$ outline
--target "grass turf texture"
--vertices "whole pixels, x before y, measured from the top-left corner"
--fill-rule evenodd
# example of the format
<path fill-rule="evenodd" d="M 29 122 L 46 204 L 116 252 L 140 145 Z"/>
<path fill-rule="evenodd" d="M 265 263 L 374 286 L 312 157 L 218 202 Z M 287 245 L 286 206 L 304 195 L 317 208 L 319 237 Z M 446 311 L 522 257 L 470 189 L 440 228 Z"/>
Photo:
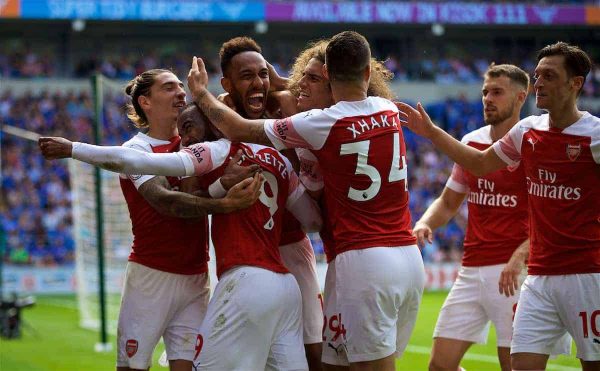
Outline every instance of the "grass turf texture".
<path fill-rule="evenodd" d="M 78 326 L 78 317 L 75 296 L 38 296 L 35 307 L 23 310 L 22 317 L 25 322 L 21 338 L 13 340 L 0 339 L 0 370 L 5 371 L 27 370 L 32 371 L 61 370 L 115 370 L 116 347 L 114 335 L 109 339 L 113 346 L 113 351 L 106 353 L 94 353 L 94 345 L 100 337 L 96 332 L 82 329 Z M 403 357 L 397 361 L 397 370 L 426 370 L 432 341 L 431 336 L 437 315 L 447 293 L 425 293 L 415 329 L 408 348 Z M 482 370 L 500 370 L 496 360 L 495 335 L 492 330 L 487 345 L 475 345 L 470 349 L 461 365 L 469 371 Z M 562 356 L 549 362 L 548 370 L 563 370 L 567 371 L 580 369 L 580 363 L 574 356 L 566 357 Z M 164 348 L 160 343 L 154 354 L 153 370 L 168 370 L 157 365 L 157 360 Z"/>

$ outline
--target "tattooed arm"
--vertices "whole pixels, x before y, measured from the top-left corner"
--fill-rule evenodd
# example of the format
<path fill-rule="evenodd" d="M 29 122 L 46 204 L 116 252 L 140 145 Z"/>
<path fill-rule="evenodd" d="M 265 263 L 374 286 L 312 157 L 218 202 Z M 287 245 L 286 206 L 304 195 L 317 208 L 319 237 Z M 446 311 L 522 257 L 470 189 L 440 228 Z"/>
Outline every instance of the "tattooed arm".
<path fill-rule="evenodd" d="M 202 60 L 194 57 L 191 70 L 188 75 L 188 86 L 192 94 L 194 100 L 203 112 L 214 125 L 228 138 L 233 141 L 254 143 L 273 146 L 270 140 L 267 136 L 264 130 L 264 120 L 248 120 L 243 118 L 212 95 L 207 89 L 208 77 Z"/>
<path fill-rule="evenodd" d="M 198 197 L 183 192 L 173 191 L 165 177 L 159 176 L 155 177 L 141 185 L 137 190 L 151 206 L 161 214 L 173 217 L 188 218 L 196 218 L 205 216 L 214 213 L 227 213 L 246 208 L 252 205 L 259 196 L 261 180 L 258 174 L 253 178 L 247 178 L 230 189 L 224 198 L 217 199 Z"/>

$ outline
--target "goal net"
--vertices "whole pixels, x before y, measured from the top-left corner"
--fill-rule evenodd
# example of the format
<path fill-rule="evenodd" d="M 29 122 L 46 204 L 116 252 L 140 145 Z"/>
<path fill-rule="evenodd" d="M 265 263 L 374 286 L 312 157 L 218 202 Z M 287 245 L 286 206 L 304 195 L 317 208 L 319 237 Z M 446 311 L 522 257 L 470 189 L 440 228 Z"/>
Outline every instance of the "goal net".
<path fill-rule="evenodd" d="M 69 160 L 69 169 L 71 176 L 72 204 L 74 225 L 73 232 L 76 248 L 76 265 L 77 297 L 81 326 L 90 329 L 100 329 L 101 317 L 98 234 L 102 232 L 103 246 L 105 299 L 106 326 L 109 333 L 116 333 L 118 313 L 125 269 L 133 240 L 129 212 L 120 188 L 118 174 L 100 170 L 100 214 L 96 206 L 96 172 L 93 166 L 74 160 Z M 133 135 L 135 128 L 126 118 L 125 111 L 126 97 L 124 91 L 125 81 L 116 81 L 101 77 L 96 80 L 98 85 L 95 90 L 100 98 L 98 102 L 101 113 L 100 143 L 104 145 L 119 145 Z M 98 223 L 98 214 L 102 216 L 102 223 Z"/>
<path fill-rule="evenodd" d="M 73 213 L 73 231 L 76 248 L 76 263 L 77 297 L 80 316 L 80 323 L 83 328 L 98 329 L 100 325 L 99 259 L 97 241 L 98 229 L 95 193 L 95 172 L 93 166 L 78 161 L 70 160 L 69 167 L 71 178 Z M 119 185 L 118 174 L 101 170 L 101 185 L 104 238 L 104 258 L 105 300 L 106 306 L 107 328 L 110 333 L 116 333 L 116 324 L 120 302 L 120 296 L 125 268 L 132 243 L 131 223 L 128 210 Z"/>

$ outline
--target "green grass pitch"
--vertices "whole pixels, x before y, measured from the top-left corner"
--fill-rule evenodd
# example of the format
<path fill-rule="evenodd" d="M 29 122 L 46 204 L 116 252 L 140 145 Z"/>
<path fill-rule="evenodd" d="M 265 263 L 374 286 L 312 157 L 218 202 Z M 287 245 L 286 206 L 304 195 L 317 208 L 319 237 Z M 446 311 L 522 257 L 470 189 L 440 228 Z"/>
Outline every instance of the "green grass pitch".
<path fill-rule="evenodd" d="M 34 308 L 27 308 L 22 312 L 25 323 L 22 339 L 13 340 L 0 339 L 0 370 L 4 371 L 89 370 L 115 370 L 115 350 L 107 353 L 95 353 L 93 349 L 99 337 L 96 332 L 82 329 L 78 326 L 78 315 L 74 296 L 39 296 Z M 397 361 L 397 370 L 426 370 L 432 341 L 431 336 L 439 310 L 447 293 L 425 293 L 418 320 L 408 348 L 402 359 Z M 461 364 L 469 371 L 488 370 L 499 370 L 495 349 L 495 334 L 491 331 L 488 345 L 476 345 L 472 347 Z M 551 360 L 547 370 L 563 370 L 567 371 L 580 369 L 579 361 L 573 356 Z M 157 360 L 164 347 L 160 343 L 154 355 L 154 370 L 168 370 L 157 365 Z M 115 348 L 115 337 L 111 336 L 110 340 Z"/>

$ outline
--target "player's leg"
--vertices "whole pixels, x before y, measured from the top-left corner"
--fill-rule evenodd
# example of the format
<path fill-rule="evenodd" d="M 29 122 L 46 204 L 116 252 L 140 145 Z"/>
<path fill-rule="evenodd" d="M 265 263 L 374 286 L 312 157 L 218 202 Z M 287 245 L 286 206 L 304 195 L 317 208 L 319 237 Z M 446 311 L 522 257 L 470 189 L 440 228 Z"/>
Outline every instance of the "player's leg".
<path fill-rule="evenodd" d="M 273 340 L 267 361 L 267 365 L 266 370 L 307 370 L 308 366 L 304 350 L 301 302 L 302 300 L 299 287 L 293 275 L 289 274 L 280 274 L 278 278 L 281 280 L 282 288 L 278 294 L 279 306 L 276 312 L 270 314 L 280 318 L 275 327 Z"/>
<path fill-rule="evenodd" d="M 294 276 L 299 286 L 302 297 L 302 313 L 303 339 L 306 355 L 310 370 L 317 371 L 321 369 L 323 314 L 321 298 L 321 293 L 316 272 L 316 262 L 313 249 L 309 239 L 305 236 L 301 241 L 285 245 L 279 248 L 282 260 L 287 268 Z"/>
<path fill-rule="evenodd" d="M 433 334 L 434 340 L 429 366 L 429 370 L 457 370 L 465 353 L 473 343 L 485 344 L 489 329 L 489 318 L 483 304 L 483 296 L 485 289 L 482 285 L 482 276 L 481 267 L 461 267 L 457 277 L 440 311 Z"/>
<path fill-rule="evenodd" d="M 398 358 L 405 349 L 414 326 L 424 286 L 425 274 L 421 256 L 418 247 L 414 246 L 404 247 L 380 247 L 349 251 L 336 256 L 336 289 L 338 297 L 339 319 L 341 331 L 344 335 L 344 352 L 352 369 L 360 370 L 378 367 L 382 370 L 395 370 L 392 354 Z M 356 277 L 361 277 L 357 282 Z"/>
<path fill-rule="evenodd" d="M 350 367 L 344 352 L 344 329 L 340 325 L 339 312 L 337 308 L 337 294 L 335 285 L 336 279 L 336 261 L 332 260 L 328 265 L 326 274 L 323 300 L 324 308 L 323 306 L 324 315 L 323 336 L 322 363 L 324 371 L 347 371 Z"/>
<path fill-rule="evenodd" d="M 195 275 L 181 276 L 180 283 L 176 288 L 179 301 L 177 310 L 173 316 L 163 335 L 167 357 L 171 371 L 191 371 L 193 362 L 199 354 L 201 342 L 199 330 L 205 315 L 209 300 L 210 294 L 210 282 L 208 273 Z"/>
<path fill-rule="evenodd" d="M 459 369 L 460 362 L 466 352 L 473 343 L 468 341 L 447 338 L 439 337 L 435 337 L 433 343 L 431 357 L 429 364 L 429 371 L 455 371 Z"/>
<path fill-rule="evenodd" d="M 497 347 L 497 352 L 500 365 L 502 371 L 511 371 L 510 352 L 510 347 Z"/>
<path fill-rule="evenodd" d="M 577 350 L 577 356 L 581 361 L 584 370 L 600 370 L 600 273 L 590 273 L 586 274 L 574 274 L 562 276 L 549 276 L 559 315 L 567 330 L 575 342 Z"/>
<path fill-rule="evenodd" d="M 511 363 L 513 371 L 534 371 L 545 370 L 549 355 L 547 354 L 533 353 L 523 352 L 517 353 L 511 353 Z"/>
<path fill-rule="evenodd" d="M 513 330 L 513 336 L 511 344 L 511 365 L 513 370 L 544 370 L 550 354 L 570 354 L 570 344 L 565 339 L 566 330 L 555 305 L 555 300 L 552 288 L 548 281 L 549 276 L 536 276 L 528 275 L 521 287 L 521 291 L 515 315 Z"/>
<path fill-rule="evenodd" d="M 351 368 L 348 366 L 342 366 L 334 365 L 323 363 L 323 370 L 326 371 L 347 371 Z"/>
<path fill-rule="evenodd" d="M 305 353 L 310 371 L 319 371 L 323 369 L 321 360 L 322 352 L 322 342 L 318 343 L 304 344 Z"/>
<path fill-rule="evenodd" d="M 520 293 L 520 285 L 513 296 L 506 297 L 498 292 L 498 281 L 502 271 L 506 265 L 503 264 L 485 266 L 480 268 L 482 279 L 482 304 L 485 310 L 487 316 L 495 326 L 497 338 L 497 352 L 501 369 L 507 371 L 511 371 L 510 356 L 510 343 L 512 338 L 513 324 L 513 319 Z M 525 277 L 524 271 L 518 282 L 522 284 Z"/>
<path fill-rule="evenodd" d="M 600 371 L 600 361 L 588 361 L 580 360 L 581 362 L 582 367 L 582 371 Z"/>
<path fill-rule="evenodd" d="M 156 270 L 130 261 L 127 266 L 118 323 L 117 342 L 117 370 L 137 369 L 144 370 L 150 367 L 152 354 L 172 315 L 171 305 L 175 300 L 173 287 L 174 283 L 170 278 L 168 273 Z"/>

